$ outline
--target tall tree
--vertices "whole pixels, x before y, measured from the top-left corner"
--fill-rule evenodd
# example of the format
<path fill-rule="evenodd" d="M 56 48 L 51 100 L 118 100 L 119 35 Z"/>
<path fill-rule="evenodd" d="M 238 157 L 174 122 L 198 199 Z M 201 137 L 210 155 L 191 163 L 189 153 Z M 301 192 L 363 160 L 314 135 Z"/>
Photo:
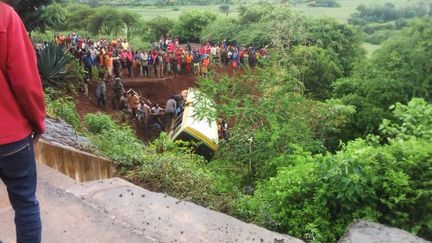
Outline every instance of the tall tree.
<path fill-rule="evenodd" d="M 43 12 L 41 7 L 46 6 L 52 3 L 52 0 L 12 0 L 10 1 L 9 1 L 14 7 L 22 19 L 28 31 L 30 32 L 42 25 L 46 25 L 42 22 L 45 21 L 41 17 L 41 16 Z"/>

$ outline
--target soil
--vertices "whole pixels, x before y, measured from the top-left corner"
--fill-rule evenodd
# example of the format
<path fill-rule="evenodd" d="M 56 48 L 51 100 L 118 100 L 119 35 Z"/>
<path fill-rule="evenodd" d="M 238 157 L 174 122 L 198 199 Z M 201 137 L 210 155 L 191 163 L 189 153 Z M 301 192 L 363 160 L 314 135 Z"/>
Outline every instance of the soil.
<path fill-rule="evenodd" d="M 150 101 L 153 107 L 158 103 L 161 107 L 165 107 L 166 101 L 172 96 L 178 94 L 183 90 L 189 89 L 197 86 L 197 78 L 192 74 L 183 74 L 181 75 L 175 75 L 167 76 L 164 78 L 150 78 L 146 77 L 136 78 L 126 78 L 122 80 L 125 90 L 129 90 L 131 88 L 140 94 L 140 96 Z M 109 114 L 117 121 L 126 122 L 120 111 L 113 109 L 111 104 L 112 90 L 112 82 L 107 82 L 107 100 L 108 104 L 104 107 L 98 106 L 95 94 L 97 83 L 97 81 L 93 81 L 89 86 L 89 95 L 88 97 L 81 93 L 77 94 L 75 97 L 75 102 L 77 111 L 81 118 L 89 113 L 102 112 Z M 129 119 L 128 122 L 136 132 L 136 135 L 144 141 L 150 141 L 158 137 L 159 133 L 156 131 L 151 131 L 144 133 L 143 129 L 138 129 L 138 126 Z M 216 76 L 225 74 L 229 76 L 241 75 L 245 72 L 241 70 L 234 72 L 230 66 L 219 66 L 214 69 Z"/>

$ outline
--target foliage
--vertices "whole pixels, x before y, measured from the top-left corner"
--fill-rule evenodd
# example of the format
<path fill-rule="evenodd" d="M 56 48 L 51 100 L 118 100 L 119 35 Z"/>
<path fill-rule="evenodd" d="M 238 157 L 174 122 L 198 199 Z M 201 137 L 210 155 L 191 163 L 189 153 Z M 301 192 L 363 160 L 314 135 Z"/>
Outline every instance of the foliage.
<path fill-rule="evenodd" d="M 162 134 L 160 138 L 145 146 L 135 135 L 133 131 L 130 127 L 115 123 L 108 115 L 100 113 L 87 114 L 84 118 L 92 143 L 96 145 L 99 151 L 104 155 L 109 157 L 120 166 L 120 170 L 124 172 L 126 177 L 135 182 L 146 185 L 151 185 L 152 189 L 162 192 L 169 193 L 170 195 L 189 200 L 217 209 L 225 209 L 227 206 L 227 200 L 234 195 L 231 186 L 229 191 L 224 187 L 227 176 L 217 174 L 206 168 L 205 160 L 200 156 L 193 154 L 188 147 L 176 142 L 171 141 L 166 134 Z"/>
<path fill-rule="evenodd" d="M 257 23 L 261 20 L 268 16 L 273 12 L 275 8 L 272 4 L 257 4 L 255 5 L 247 6 L 241 5 L 239 8 L 239 23 L 243 25 L 244 24 Z"/>
<path fill-rule="evenodd" d="M 168 18 L 164 17 L 157 17 L 143 24 L 143 29 L 141 30 L 145 33 L 143 35 L 143 40 L 148 42 L 151 43 L 159 39 L 161 35 L 162 36 L 165 36 L 170 33 L 170 32 L 174 25 L 174 21 Z"/>
<path fill-rule="evenodd" d="M 65 53 L 63 49 L 53 43 L 48 43 L 47 46 L 37 50 L 38 66 L 39 72 L 43 81 L 43 85 L 46 87 L 67 88 L 72 86 L 78 87 L 83 78 L 84 72 L 82 68 L 73 57 L 69 53 Z"/>
<path fill-rule="evenodd" d="M 96 11 L 96 10 L 86 5 L 68 5 L 66 9 L 67 9 L 68 15 L 66 21 L 67 28 L 73 30 L 83 30 L 88 31 L 89 29 L 90 22 L 88 17 L 94 15 Z"/>
<path fill-rule="evenodd" d="M 415 5 L 396 8 L 397 7 L 393 4 L 389 2 L 382 5 L 373 5 L 369 6 L 362 4 L 357 7 L 357 12 L 352 15 L 349 20 L 349 24 L 362 25 L 372 22 L 377 22 L 381 23 L 399 19 L 404 18 L 422 17 L 428 15 L 428 7 L 425 2 L 419 2 Z"/>
<path fill-rule="evenodd" d="M 45 26 L 45 23 L 41 17 L 41 16 L 43 12 L 41 7 L 46 6 L 52 3 L 52 0 L 37 0 L 39 1 L 31 0 L 21 0 L 19 1 L 10 1 L 16 3 L 12 5 L 14 5 L 15 9 L 20 16 L 24 23 L 28 31 L 31 32 L 34 30 Z"/>
<path fill-rule="evenodd" d="M 84 118 L 85 123 L 87 124 L 88 130 L 92 133 L 91 140 L 103 154 L 109 157 L 119 164 L 126 166 L 130 166 L 143 160 L 145 156 L 144 145 L 139 139 L 135 137 L 133 130 L 129 127 L 125 126 L 120 126 L 114 123 L 108 115 L 100 113 L 94 114 L 87 114 Z"/>
<path fill-rule="evenodd" d="M 308 30 L 308 36 L 312 44 L 327 50 L 337 64 L 341 66 L 344 75 L 349 75 L 351 72 L 354 64 L 364 56 L 364 52 L 361 47 L 361 36 L 356 30 L 346 25 L 337 23 L 336 20 L 327 18 L 325 19 L 315 19 L 307 26 Z"/>
<path fill-rule="evenodd" d="M 317 0 L 307 5 L 314 7 L 323 7 L 336 8 L 341 7 L 339 3 L 335 0 Z"/>
<path fill-rule="evenodd" d="M 64 28 L 64 24 L 66 20 L 66 16 L 67 14 L 64 8 L 58 3 L 54 3 L 47 6 L 43 6 L 41 10 L 41 12 L 40 21 L 45 24 L 42 24 L 38 25 L 38 29 L 42 30 L 40 31 L 45 31 L 46 28 L 50 28 L 56 30 L 58 30 Z"/>
<path fill-rule="evenodd" d="M 85 70 L 78 59 L 73 58 L 67 65 L 66 63 L 65 70 L 66 74 L 62 76 L 63 83 L 65 83 L 66 87 L 67 90 L 73 92 L 82 87 L 84 83 L 85 71 Z M 71 54 L 66 54 L 69 55 Z"/>
<path fill-rule="evenodd" d="M 376 221 L 401 228 L 422 236 L 430 235 L 432 228 L 429 222 L 432 218 L 430 198 L 432 193 L 428 186 L 432 181 L 432 174 L 429 169 L 432 156 L 432 146 L 430 142 L 412 137 L 406 140 L 398 140 L 392 141 L 387 145 L 379 145 L 373 136 L 367 140 L 359 140 L 348 143 L 343 149 L 336 154 L 318 155 L 312 156 L 308 153 L 300 150 L 294 155 L 283 158 L 287 165 L 279 167 L 275 177 L 259 182 L 253 195 L 243 197 L 239 202 L 237 210 L 238 214 L 264 226 L 312 241 L 327 242 L 334 242 L 344 232 L 345 228 L 353 219 L 360 218 Z"/>
<path fill-rule="evenodd" d="M 212 111 L 198 101 L 197 105 L 198 113 L 202 113 L 206 116 L 220 117 L 228 121 L 235 121 L 235 125 L 231 129 L 232 136 L 227 144 L 221 147 L 220 157 L 229 159 L 234 163 L 248 167 L 250 171 L 244 176 L 253 181 L 259 178 L 265 178 L 272 175 L 262 171 L 272 171 L 263 168 L 267 166 L 268 161 L 283 154 L 289 154 L 293 149 L 293 145 L 303 147 L 315 152 L 320 152 L 325 149 L 322 145 L 323 141 L 319 131 L 318 123 L 326 124 L 328 131 L 332 125 L 333 129 L 344 124 L 350 119 L 340 119 L 341 123 L 331 122 L 332 119 L 338 119 L 342 112 L 348 118 L 353 112 L 352 107 L 348 109 L 337 109 L 340 113 L 333 117 L 325 115 L 332 106 L 337 104 L 340 108 L 345 106 L 340 103 L 329 103 L 325 104 L 305 98 L 302 94 L 302 85 L 298 81 L 298 74 L 295 68 L 278 66 L 271 62 L 262 69 L 249 72 L 240 77 L 221 77 L 216 81 L 211 78 L 201 79 L 199 83 L 200 90 L 217 103 L 217 114 L 207 113 Z M 271 56 L 278 60 L 277 53 L 272 53 Z"/>
<path fill-rule="evenodd" d="M 236 41 L 232 38 L 234 38 L 238 31 L 238 24 L 235 19 L 231 18 L 225 18 L 219 17 L 221 18 L 218 18 L 213 22 L 208 25 L 201 33 L 201 37 L 200 38 L 202 42 L 203 42 L 209 39 L 209 38 L 213 40 L 220 41 L 227 40 L 228 43 L 232 43 Z"/>
<path fill-rule="evenodd" d="M 391 30 L 384 30 L 382 31 L 378 31 L 370 35 L 369 35 L 365 38 L 365 42 L 367 42 L 371 44 L 378 45 L 387 40 L 392 38 L 398 34 L 398 32 Z"/>
<path fill-rule="evenodd" d="M 396 123 L 394 123 L 389 120 L 385 119 L 380 126 L 380 132 L 388 138 L 393 139 L 401 139 L 406 140 L 410 138 L 420 138 L 428 141 L 432 141 L 432 105 L 427 103 L 424 99 L 414 98 L 406 105 L 398 102 L 393 106 L 389 107 L 393 110 L 394 117 L 396 118 Z"/>
<path fill-rule="evenodd" d="M 49 88 L 45 90 L 45 99 L 47 114 L 53 117 L 57 117 L 61 118 L 65 121 L 71 125 L 77 130 L 80 126 L 80 120 L 78 115 L 76 111 L 76 107 L 73 98 L 69 97 L 63 97 L 60 91 L 56 91 L 53 89 Z"/>
<path fill-rule="evenodd" d="M 120 18 L 122 23 L 123 21 L 125 28 L 125 30 L 127 34 L 127 40 L 130 40 L 131 36 L 132 38 L 132 33 L 139 28 L 140 23 L 138 14 L 126 11 L 124 11 L 120 13 Z"/>
<path fill-rule="evenodd" d="M 430 19 L 422 19 L 424 20 L 412 22 L 408 28 L 402 30 L 401 35 L 383 43 L 383 46 L 375 52 L 370 59 L 358 64 L 352 77 L 348 78 L 343 78 L 335 82 L 334 87 L 334 97 L 339 98 L 344 101 L 345 104 L 354 105 L 357 111 L 352 122 L 344 130 L 340 138 L 345 141 L 358 137 L 366 136 L 369 133 L 377 133 L 380 122 L 385 118 L 392 120 L 392 115 L 387 108 L 398 102 L 406 103 L 413 97 L 418 97 L 423 98 L 427 101 L 432 100 L 430 92 L 432 85 L 432 76 L 430 75 L 431 59 L 425 57 L 431 55 L 432 45 L 428 38 L 432 33 L 432 23 Z"/>
<path fill-rule="evenodd" d="M 123 23 L 121 21 L 121 15 L 119 10 L 111 8 L 104 7 L 98 8 L 96 12 L 88 17 L 87 18 L 89 30 L 92 34 L 97 35 L 97 34 L 108 35 L 113 34 L 117 36 L 123 28 L 119 23 Z"/>
<path fill-rule="evenodd" d="M 216 19 L 216 15 L 212 12 L 200 10 L 191 10 L 193 11 L 185 12 L 179 16 L 174 29 L 173 34 L 179 38 L 183 42 L 189 41 L 194 42 L 198 42 L 202 31 L 204 29 L 212 22 Z"/>
<path fill-rule="evenodd" d="M 306 92 L 312 97 L 322 100 L 329 98 L 331 94 L 331 86 L 333 82 L 342 76 L 341 68 L 324 49 L 313 46 L 297 46 L 294 47 L 291 55 L 293 64 L 296 65 L 299 70 L 300 75 L 300 79 L 304 84 Z"/>
<path fill-rule="evenodd" d="M 81 30 L 89 31 L 93 35 L 115 35 L 116 37 L 120 34 L 124 34 L 128 40 L 136 36 L 140 36 L 141 27 L 143 24 L 139 15 L 133 12 L 123 10 L 121 11 L 115 8 L 107 7 L 96 7 L 92 8 L 86 5 L 78 4 L 70 4 L 66 6 L 67 15 L 66 20 L 67 29 L 72 29 L 76 31 Z"/>

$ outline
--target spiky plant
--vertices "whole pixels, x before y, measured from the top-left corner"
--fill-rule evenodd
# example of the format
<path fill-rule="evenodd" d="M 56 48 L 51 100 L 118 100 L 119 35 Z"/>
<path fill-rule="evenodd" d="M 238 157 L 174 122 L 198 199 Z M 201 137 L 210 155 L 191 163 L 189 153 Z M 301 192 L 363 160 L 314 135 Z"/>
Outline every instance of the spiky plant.
<path fill-rule="evenodd" d="M 39 72 L 43 81 L 43 85 L 46 87 L 65 87 L 68 74 L 67 67 L 68 64 L 73 61 L 73 56 L 66 54 L 62 48 L 58 46 L 53 43 L 48 43 L 45 47 L 38 49 L 38 56 L 37 54 Z"/>

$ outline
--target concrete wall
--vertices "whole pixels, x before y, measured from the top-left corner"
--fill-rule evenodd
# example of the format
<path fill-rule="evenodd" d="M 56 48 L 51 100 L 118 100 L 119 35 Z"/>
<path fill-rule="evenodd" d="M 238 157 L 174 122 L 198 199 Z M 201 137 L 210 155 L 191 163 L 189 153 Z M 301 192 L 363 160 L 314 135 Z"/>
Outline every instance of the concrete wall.
<path fill-rule="evenodd" d="M 114 169 L 111 161 L 107 159 L 100 157 L 69 147 L 58 144 L 40 140 L 35 147 L 36 160 L 80 182 L 90 181 L 109 178 L 113 176 Z"/>

